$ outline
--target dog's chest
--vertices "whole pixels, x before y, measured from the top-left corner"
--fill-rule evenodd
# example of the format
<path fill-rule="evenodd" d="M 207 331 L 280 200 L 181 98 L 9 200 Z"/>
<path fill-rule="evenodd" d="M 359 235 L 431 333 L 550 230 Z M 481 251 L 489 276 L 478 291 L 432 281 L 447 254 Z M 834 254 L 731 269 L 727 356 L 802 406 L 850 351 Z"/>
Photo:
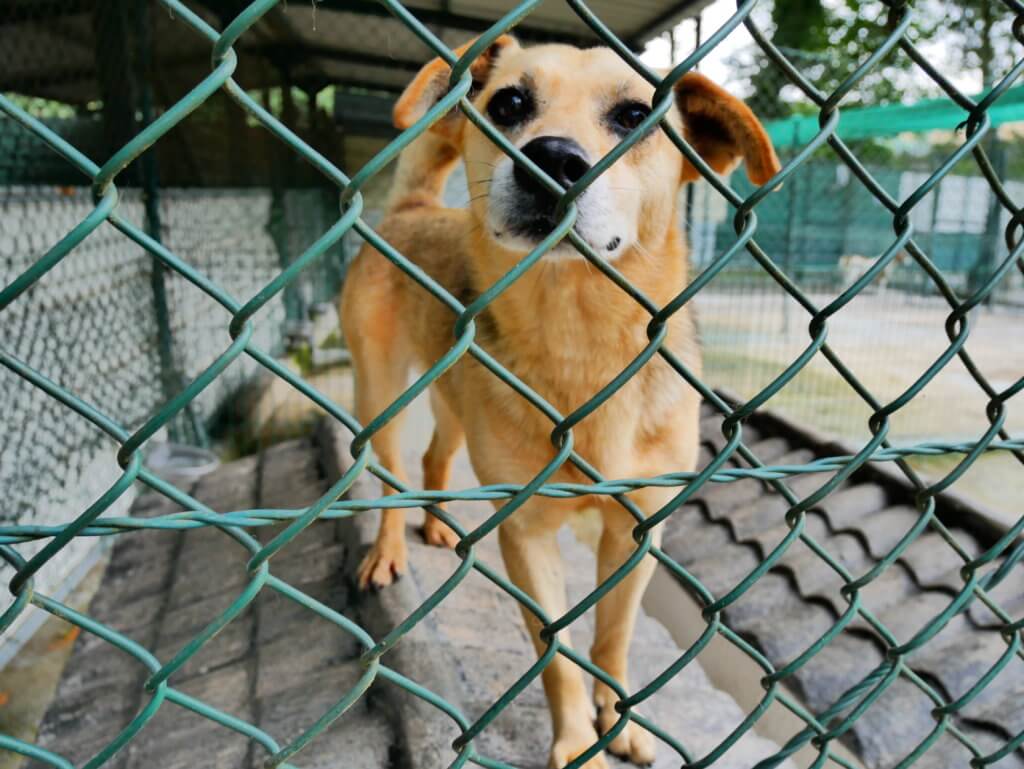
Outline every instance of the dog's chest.
<path fill-rule="evenodd" d="M 637 336 L 617 343 L 590 346 L 580 339 L 565 346 L 547 347 L 536 340 L 532 346 L 521 344 L 495 346 L 495 357 L 564 418 L 572 421 L 572 435 L 576 451 L 604 473 L 624 475 L 634 471 L 652 449 L 672 450 L 681 405 L 688 395 L 688 385 L 656 354 L 623 383 L 615 380 L 645 348 L 647 338 Z M 516 425 L 521 434 L 531 434 L 531 440 L 548 443 L 554 424 L 526 399 L 488 377 L 492 385 L 485 396 L 490 408 L 500 408 L 507 423 Z M 525 425 L 533 425 L 534 429 L 526 431 Z"/>

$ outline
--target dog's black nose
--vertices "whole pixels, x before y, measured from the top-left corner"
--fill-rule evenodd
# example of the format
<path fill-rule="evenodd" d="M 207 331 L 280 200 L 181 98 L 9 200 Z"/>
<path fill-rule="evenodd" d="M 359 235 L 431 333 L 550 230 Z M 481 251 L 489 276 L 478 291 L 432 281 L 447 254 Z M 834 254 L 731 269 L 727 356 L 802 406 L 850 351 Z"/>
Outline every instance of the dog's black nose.
<path fill-rule="evenodd" d="M 591 167 L 581 146 L 572 139 L 552 136 L 544 136 L 533 139 L 521 148 L 522 153 L 566 189 L 570 187 L 584 175 Z M 528 171 L 516 164 L 515 171 L 515 178 L 519 187 L 540 197 L 553 197 L 540 182 L 536 181 Z"/>

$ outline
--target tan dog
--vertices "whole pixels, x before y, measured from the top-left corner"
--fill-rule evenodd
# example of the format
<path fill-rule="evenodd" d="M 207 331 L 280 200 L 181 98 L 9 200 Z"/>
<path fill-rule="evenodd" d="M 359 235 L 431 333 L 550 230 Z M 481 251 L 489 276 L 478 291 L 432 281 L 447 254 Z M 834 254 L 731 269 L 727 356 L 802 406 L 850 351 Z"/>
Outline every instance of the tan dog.
<path fill-rule="evenodd" d="M 456 110 L 403 152 L 380 235 L 466 304 L 510 270 L 555 224 L 555 199 Z M 650 315 L 563 241 L 493 302 L 477 320 L 477 342 L 565 416 L 587 401 L 644 349 Z M 473 103 L 528 156 L 566 189 L 648 115 L 654 89 L 609 49 L 546 45 L 525 49 L 505 35 L 475 61 Z M 680 227 L 679 189 L 699 176 L 660 129 L 649 133 L 578 198 L 577 234 L 660 307 L 687 285 L 687 250 Z M 341 317 L 355 365 L 357 418 L 365 425 L 404 391 L 411 368 L 430 366 L 452 347 L 455 314 L 368 245 L 351 265 L 342 296 Z M 445 488 L 454 454 L 465 439 L 479 482 L 527 484 L 554 455 L 551 421 L 467 354 L 431 389 L 436 432 L 423 459 L 425 488 Z M 642 477 L 694 468 L 697 454 L 699 395 L 657 355 L 613 397 L 573 429 L 576 451 L 608 478 Z M 635 551 L 633 518 L 613 499 L 598 497 L 572 499 L 532 498 L 499 527 L 500 544 L 509 577 L 555 619 L 567 610 L 563 571 L 556 535 L 569 516 L 585 508 L 599 508 L 603 521 L 596 576 L 603 581 Z M 671 120 L 716 171 L 728 171 L 742 158 L 754 183 L 764 184 L 779 168 L 766 133 L 747 107 L 702 76 L 691 72 L 681 80 Z M 555 729 L 550 765 L 560 768 L 588 749 L 618 718 L 615 693 L 596 682 L 597 726 L 580 669 L 558 654 L 542 673 Z M 649 556 L 597 604 L 593 662 L 628 688 L 627 654 L 638 608 L 655 563 Z M 385 586 L 406 569 L 403 510 L 385 510 L 378 538 L 359 570 L 360 585 Z M 428 64 L 402 94 L 394 110 L 395 126 L 405 130 L 447 91 L 449 68 L 439 59 Z M 672 317 L 666 346 L 698 374 L 700 358 L 694 321 L 686 306 Z M 654 760 L 653 736 L 631 723 L 610 743 L 610 751 L 644 765 Z M 397 418 L 374 435 L 372 445 L 381 463 L 403 481 Z M 442 207 L 445 181 L 460 156 L 466 164 L 471 203 L 465 211 Z M 677 491 L 652 487 L 628 495 L 647 514 L 659 510 Z M 428 514 L 423 535 L 430 544 L 453 547 L 457 537 L 443 522 Z M 587 478 L 567 464 L 553 480 L 583 483 Z M 523 612 L 538 651 L 545 648 L 535 616 Z M 600 753 L 585 765 L 593 769 L 607 765 Z"/>

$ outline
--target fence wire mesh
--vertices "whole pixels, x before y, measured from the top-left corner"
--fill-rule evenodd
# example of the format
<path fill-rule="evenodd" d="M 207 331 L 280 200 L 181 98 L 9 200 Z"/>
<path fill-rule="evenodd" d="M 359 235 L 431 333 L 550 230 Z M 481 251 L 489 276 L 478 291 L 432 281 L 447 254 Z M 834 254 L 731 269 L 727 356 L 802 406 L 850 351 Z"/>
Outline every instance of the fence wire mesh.
<path fill-rule="evenodd" d="M 156 407 L 143 403 L 137 388 L 159 389 L 134 360 L 121 364 L 132 381 L 118 394 L 91 391 L 79 365 L 56 366 L 6 342 L 0 352 L 7 388 L 58 403 L 114 441 L 120 473 L 70 524 L 0 526 L 0 557 L 16 571 L 10 583 L 13 600 L 0 617 L 0 631 L 9 627 L 31 605 L 64 619 L 126 653 L 148 672 L 146 705 L 85 766 L 100 767 L 131 742 L 161 708 L 182 707 L 250 738 L 266 752 L 266 766 L 292 766 L 297 754 L 363 696 L 373 681 L 400 687 L 448 715 L 462 732 L 452 746 L 452 765 L 506 766 L 499 756 L 482 756 L 473 740 L 560 654 L 618 693 L 620 720 L 568 766 L 581 767 L 632 721 L 671 747 L 686 766 L 711 766 L 777 702 L 807 725 L 759 768 L 773 767 L 808 744 L 818 753 L 814 765 L 852 766 L 834 746 L 898 678 L 917 686 L 934 704 L 935 728 L 897 764 L 910 767 L 944 736 L 957 740 L 970 767 L 993 766 L 1024 745 L 1024 731 L 987 751 L 959 726 L 960 715 L 1012 664 L 1021 664 L 1023 619 L 1011 616 L 988 594 L 1024 557 L 1024 516 L 980 556 L 968 554 L 935 515 L 935 495 L 956 482 L 983 453 L 1002 449 L 1024 463 L 1024 440 L 1007 431 L 1008 403 L 1024 386 L 1024 378 L 993 384 L 967 352 L 971 316 L 1015 269 L 1024 271 L 1024 215 L 990 161 L 982 142 L 991 127 L 988 111 L 1024 72 L 1022 56 L 978 100 L 966 96 L 907 36 L 915 8 L 894 0 L 878 20 L 879 45 L 829 91 L 820 90 L 750 18 L 757 1 L 741 2 L 729 20 L 664 78 L 648 69 L 580 0 L 568 0 L 568 7 L 655 88 L 652 114 L 562 196 L 563 218 L 553 234 L 467 307 L 380 237 L 364 219 L 364 186 L 431 124 L 457 105 L 493 141 L 538 179 L 550 183 L 471 103 L 469 64 L 501 34 L 529 16 L 540 0 L 520 2 L 459 57 L 397 0 L 382 0 L 388 11 L 452 67 L 449 92 L 414 126 L 397 137 L 350 178 L 235 82 L 236 44 L 278 0 L 256 0 L 220 30 L 180 0 L 161 0 L 174 22 L 191 28 L 212 54 L 212 71 L 99 165 L 12 99 L 0 96 L 0 111 L 92 182 L 92 201 L 64 205 L 68 233 L 31 264 L 21 264 L 0 295 L 0 311 L 29 307 L 24 317 L 46 316 L 56 329 L 60 310 L 36 305 L 32 288 L 66 270 L 68 291 L 94 291 L 81 274 L 90 259 L 116 258 L 114 250 L 134 243 L 152 257 L 118 260 L 126 272 L 146 273 L 148 263 L 221 306 L 228 337 L 213 363 L 198 371 L 189 365 Z M 188 254 L 188 243 L 162 242 L 140 222 L 140 204 L 115 183 L 146 148 L 161 141 L 205 102 L 227 97 L 340 193 L 342 215 L 295 259 L 240 298 L 222 288 L 223 272 L 233 269 L 214 251 L 207 261 Z M 454 346 L 372 423 L 363 425 L 275 358 L 259 335 L 269 306 L 350 232 L 356 233 L 457 314 Z M 213 511 L 146 469 L 145 444 L 245 359 L 281 378 L 355 433 L 352 468 L 316 503 L 303 509 Z M 649 344 L 630 366 L 572 414 L 560 414 L 476 344 L 474 318 L 563 237 L 650 314 Z M 34 589 L 43 567 L 77 541 L 151 529 L 188 529 L 214 526 L 249 553 L 248 581 L 230 606 L 170 659 L 159 659 L 130 638 Z M 172 684 L 175 673 L 264 590 L 276 591 L 356 638 L 363 648 L 364 675 L 320 719 L 286 745 L 247 722 L 182 692 Z M 731 241 L 716 240 L 715 252 L 690 284 L 667 306 L 656 307 L 572 232 L 578 195 L 652 127 L 660 127 L 733 210 Z M 441 493 L 408 488 L 372 460 L 369 437 L 462 356 L 471 355 L 550 419 L 556 457 L 527 485 Z M 350 516 L 375 507 L 423 505 L 458 532 L 461 565 L 416 611 L 381 639 L 273 575 L 273 557 L 315 520 Z M 740 194 L 719 178 L 663 118 L 672 107 L 672 87 L 741 23 L 750 31 L 766 61 L 816 106 L 818 128 L 765 186 Z M 476 719 L 388 666 L 388 652 L 474 569 L 498 585 L 540 619 L 547 650 L 530 670 Z M 474 546 L 536 493 L 553 497 L 597 494 L 615 497 L 636 520 L 634 556 L 564 616 L 552 617 L 475 556 Z M 733 408 L 662 346 L 666 321 L 744 254 L 795 303 L 810 336 L 794 360 L 753 396 Z M 722 414 L 723 449 L 698 472 L 643 479 L 605 479 L 573 450 L 573 427 L 616 392 L 637 369 L 658 354 Z M 835 296 L 821 300 L 802 290 L 759 238 L 774 190 L 825 147 L 887 213 L 892 231 L 868 269 Z M 560 641 L 557 636 L 649 554 L 699 597 L 707 627 L 697 641 L 655 679 L 632 693 Z M 913 189 L 887 190 L 837 132 L 844 98 L 888 56 L 907 56 L 964 114 L 963 134 L 947 156 Z M 827 339 L 831 321 L 904 252 L 947 303 L 944 328 L 949 344 L 901 393 L 882 402 L 857 378 Z M 788 534 L 760 564 L 729 591 L 717 596 L 654 544 L 650 532 L 704 486 L 742 478 L 764 479 L 788 501 Z M 870 410 L 870 439 L 852 456 L 799 466 L 764 466 L 743 442 L 743 423 L 814 360 L 825 360 Z M 799 540 L 843 578 L 848 609 L 829 630 L 793 659 L 777 666 L 727 626 L 722 615 Z M 717 747 L 694 756 L 682 735 L 670 734 L 635 709 L 698 656 L 717 635 L 750 656 L 763 670 L 763 700 Z M 851 574 L 805 530 L 806 513 L 866 462 L 893 461 L 917 490 L 918 520 L 899 542 L 864 574 Z M 969 288 L 954 289 L 914 231 L 915 212 L 929 194 L 968 156 L 1008 217 L 998 258 Z M 897 638 L 874 615 L 861 594 L 925 530 L 938 533 L 962 559 L 962 587 L 947 606 L 910 638 Z M 986 397 L 987 430 L 965 446 L 922 444 L 894 449 L 888 442 L 891 421 L 956 357 Z M 973 602 L 981 602 L 999 619 L 1006 652 L 952 701 L 915 672 L 910 658 Z M 824 711 L 812 714 L 786 692 L 785 682 L 857 619 L 866 623 L 888 650 L 883 662 Z M 167 497 L 187 512 L 155 518 L 102 517 L 137 483 Z M 506 500 L 481 526 L 467 532 L 437 504 L 452 500 Z M 904 458 L 938 451 L 963 454 L 955 468 L 935 484 L 925 484 Z M 625 496 L 629 490 L 657 484 L 681 487 L 669 505 L 647 517 Z M 51 750 L 0 734 L 0 748 L 64 769 L 73 764 Z M 373 500 L 341 499 L 358 476 L 368 471 L 400 493 Z M 788 477 L 827 470 L 830 478 L 810 495 L 798 497 L 786 486 Z M 1024 44 L 1024 3 L 1001 0 L 1016 42 Z M 572 463 L 591 480 L 586 486 L 548 483 L 564 463 Z M 55 345 L 62 331 L 19 337 L 24 345 Z M 266 545 L 256 540 L 251 528 L 287 523 Z M 128 334 L 139 332 L 123 315 L 135 311 L 128 287 L 119 313 Z M 65 437 L 47 436 L 38 441 L 57 453 Z M 109 249 L 94 251 L 98 235 L 112 240 Z M 113 340 L 118 330 L 105 325 L 101 332 Z M 736 457 L 750 467 L 726 467 Z"/>
<path fill-rule="evenodd" d="M 892 214 L 827 146 L 807 159 L 784 188 L 761 203 L 757 242 L 814 302 L 825 303 L 862 275 L 892 240 Z M 911 373 L 939 355 L 947 340 L 940 327 L 948 308 L 926 272 L 903 251 L 868 284 L 830 330 L 830 340 L 862 382 L 881 400 L 894 398 L 909 384 Z M 872 177 L 895 199 L 904 199 L 927 180 L 961 140 L 953 129 L 960 118 L 937 119 L 950 104 L 936 84 L 910 77 L 900 62 L 889 56 L 869 83 L 854 90 L 840 126 L 842 138 Z M 739 254 L 697 300 L 705 346 L 705 377 L 744 397 L 753 397 L 801 348 L 805 337 L 799 305 L 746 254 Z M 910 213 L 917 241 L 954 290 L 967 296 L 991 269 L 1012 213 L 1001 205 L 971 156 L 966 158 L 934 184 Z M 858 399 L 825 360 L 813 360 L 772 402 L 773 409 L 829 434 L 851 440 L 867 440 L 870 408 Z M 813 118 L 782 72 L 768 65 L 754 44 L 725 57 L 736 86 L 744 89 L 754 112 L 766 120 L 780 157 L 788 160 L 806 144 Z M 984 395 L 955 363 L 939 373 L 928 389 L 933 398 L 959 398 L 972 404 L 938 423 L 926 398 L 914 400 L 892 418 L 899 441 L 967 439 L 985 429 Z M 1024 276 L 1014 272 L 1005 277 L 977 311 L 971 346 L 978 364 L 997 379 L 1004 363 L 1001 340 L 1019 322 L 1024 303 Z M 1023 199 L 1021 127 L 1024 112 L 1015 106 L 1024 88 L 1015 84 L 1002 104 L 1004 120 L 986 134 L 984 149 L 999 172 L 1011 200 Z M 733 234 L 730 210 L 705 184 L 697 188 L 690 219 L 693 261 L 698 268 L 708 265 Z M 787 49 L 785 54 L 801 71 L 815 73 L 815 83 L 853 68 L 831 51 L 822 55 Z M 753 188 L 743 174 L 734 174 L 730 182 L 739 195 L 748 196 Z M 908 90 L 890 94 L 890 79 Z"/>

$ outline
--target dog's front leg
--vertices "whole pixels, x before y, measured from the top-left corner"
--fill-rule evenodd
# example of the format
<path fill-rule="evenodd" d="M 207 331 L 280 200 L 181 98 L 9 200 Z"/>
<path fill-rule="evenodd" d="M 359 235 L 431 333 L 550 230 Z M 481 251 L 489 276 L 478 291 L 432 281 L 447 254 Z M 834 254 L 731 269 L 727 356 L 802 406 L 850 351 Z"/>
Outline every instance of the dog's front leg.
<path fill-rule="evenodd" d="M 566 611 L 564 567 L 556 537 L 564 516 L 549 510 L 539 512 L 526 505 L 499 528 L 499 539 L 506 569 L 513 583 L 533 598 L 550 618 L 557 618 Z M 593 714 L 580 668 L 561 654 L 556 654 L 541 674 L 552 717 L 554 737 L 550 759 L 551 769 L 560 769 L 591 747 L 599 737 L 593 723 Z M 548 647 L 538 636 L 542 625 L 528 609 L 521 607 L 525 622 L 538 654 L 542 654 Z M 603 754 L 599 753 L 584 765 L 586 769 L 607 769 Z M 568 630 L 559 633 L 559 641 L 566 646 L 570 645 Z M 553 503 L 547 499 L 545 506 Z"/>
<path fill-rule="evenodd" d="M 629 692 L 628 653 L 641 601 L 656 564 L 653 556 L 646 556 L 606 595 L 597 603 L 594 641 L 591 651 L 591 661 L 611 676 Z M 599 583 L 606 581 L 639 547 L 631 535 L 637 521 L 623 508 L 612 500 L 602 509 L 604 526 L 598 549 L 597 578 Z M 643 766 L 654 762 L 655 756 L 655 741 L 651 734 L 631 721 L 608 745 L 609 752 Z M 597 709 L 597 724 L 603 735 L 622 717 L 614 708 L 619 696 L 599 679 L 594 686 L 594 699 Z M 661 526 L 652 531 L 655 546 L 661 541 Z M 646 509 L 658 509 L 653 500 Z"/>

